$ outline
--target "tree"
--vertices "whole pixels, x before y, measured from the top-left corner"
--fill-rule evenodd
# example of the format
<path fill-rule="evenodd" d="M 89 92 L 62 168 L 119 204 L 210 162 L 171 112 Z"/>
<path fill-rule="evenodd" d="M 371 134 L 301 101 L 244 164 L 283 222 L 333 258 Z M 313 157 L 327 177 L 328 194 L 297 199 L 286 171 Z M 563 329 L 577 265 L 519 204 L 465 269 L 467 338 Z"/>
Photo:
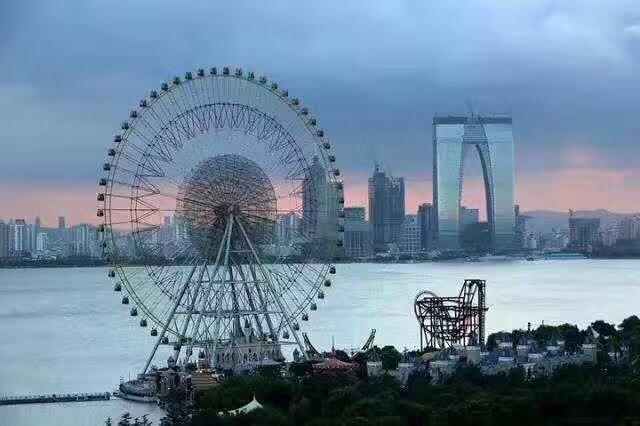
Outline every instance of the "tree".
<path fill-rule="evenodd" d="M 577 326 L 570 324 L 566 323 L 557 327 L 559 332 L 564 339 L 565 343 L 565 349 L 570 352 L 576 351 L 577 346 L 584 342 L 581 334 Z"/>
<path fill-rule="evenodd" d="M 345 351 L 337 349 L 339 350 L 335 350 L 335 358 L 341 361 L 346 362 L 351 362 L 349 355 L 345 352 Z"/>
<path fill-rule="evenodd" d="M 131 426 L 131 414 L 127 412 L 123 413 L 120 420 L 118 423 L 118 426 Z"/>
<path fill-rule="evenodd" d="M 533 332 L 533 337 L 539 344 L 544 345 L 548 345 L 551 341 L 556 333 L 557 332 L 556 327 L 551 326 L 542 324 Z"/>
<path fill-rule="evenodd" d="M 595 331 L 602 336 L 612 337 L 616 335 L 617 333 L 616 329 L 613 325 L 602 320 L 597 320 L 591 324 L 591 328 Z"/>
<path fill-rule="evenodd" d="M 400 361 L 402 357 L 400 353 L 393 346 L 387 345 L 382 348 L 380 352 L 380 357 L 382 364 L 382 368 L 387 371 L 392 370 L 396 370 Z"/>
<path fill-rule="evenodd" d="M 301 362 L 294 362 L 289 365 L 289 372 L 297 377 L 306 376 L 312 372 L 312 362 L 305 360 Z"/>
<path fill-rule="evenodd" d="M 640 319 L 635 314 L 623 320 L 623 322 L 618 326 L 620 329 L 619 333 L 621 342 L 629 348 L 633 356 L 636 356 L 640 354 Z"/>

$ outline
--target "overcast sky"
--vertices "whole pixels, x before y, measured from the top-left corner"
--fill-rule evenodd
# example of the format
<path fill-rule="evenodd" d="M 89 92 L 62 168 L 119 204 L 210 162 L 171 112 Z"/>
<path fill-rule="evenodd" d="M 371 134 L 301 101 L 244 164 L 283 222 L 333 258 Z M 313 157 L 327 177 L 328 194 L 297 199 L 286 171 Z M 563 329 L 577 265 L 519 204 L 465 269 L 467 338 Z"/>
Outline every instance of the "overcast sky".
<path fill-rule="evenodd" d="M 348 205 L 366 203 L 366 179 L 377 160 L 395 175 L 407 177 L 409 213 L 418 202 L 431 201 L 431 121 L 434 113 L 466 112 L 470 105 L 481 113 L 511 113 L 515 132 L 517 199 L 524 209 L 606 208 L 625 212 L 640 210 L 640 1 L 437 1 L 314 2 L 242 1 L 49 1 L 5 0 L 0 4 L 0 218 L 43 216 L 45 223 L 54 223 L 57 213 L 68 215 L 72 222 L 94 219 L 95 184 L 104 154 L 118 125 L 138 99 L 170 77 L 204 66 L 235 65 L 271 77 L 312 108 L 336 148 L 339 164 L 344 171 Z M 478 170 L 472 167 L 464 201 L 479 206 L 482 195 Z"/>

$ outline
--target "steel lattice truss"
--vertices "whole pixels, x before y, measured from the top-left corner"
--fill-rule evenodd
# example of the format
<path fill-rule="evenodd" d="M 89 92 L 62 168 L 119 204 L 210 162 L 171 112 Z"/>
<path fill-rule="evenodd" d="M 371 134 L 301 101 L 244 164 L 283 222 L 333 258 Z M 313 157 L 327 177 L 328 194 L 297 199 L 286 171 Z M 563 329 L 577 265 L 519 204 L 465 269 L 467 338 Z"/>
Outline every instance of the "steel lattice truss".
<path fill-rule="evenodd" d="M 416 296 L 414 307 L 415 314 L 420 327 L 421 348 L 432 348 L 441 349 L 456 344 L 465 346 L 483 344 L 485 331 L 486 295 L 486 284 L 484 280 L 466 279 L 457 297 L 440 297 L 429 291 L 423 291 Z"/>
<path fill-rule="evenodd" d="M 298 319 L 308 320 L 308 310 L 316 310 L 315 298 L 324 299 L 323 287 L 332 285 L 326 276 L 336 270 L 330 263 L 342 246 L 343 188 L 330 144 L 308 110 L 275 83 L 268 84 L 266 78 L 236 70 L 210 68 L 162 84 L 161 89 L 150 93 L 122 124 L 103 168 L 108 175 L 100 181 L 98 216 L 104 218 L 103 233 L 105 256 L 114 267 L 108 273 L 116 280 L 115 291 L 124 291 L 123 304 L 134 304 L 130 315 L 141 316 L 141 327 L 152 321 L 152 335 L 157 337 L 156 348 L 163 343 L 175 346 L 174 361 L 185 346 L 184 359 L 191 357 L 195 347 L 213 365 L 246 361 L 246 347 L 261 347 L 259 355 L 278 356 L 280 344 L 291 338 L 301 347 Z M 277 228 L 282 216 L 296 225 L 287 230 L 285 243 Z"/>

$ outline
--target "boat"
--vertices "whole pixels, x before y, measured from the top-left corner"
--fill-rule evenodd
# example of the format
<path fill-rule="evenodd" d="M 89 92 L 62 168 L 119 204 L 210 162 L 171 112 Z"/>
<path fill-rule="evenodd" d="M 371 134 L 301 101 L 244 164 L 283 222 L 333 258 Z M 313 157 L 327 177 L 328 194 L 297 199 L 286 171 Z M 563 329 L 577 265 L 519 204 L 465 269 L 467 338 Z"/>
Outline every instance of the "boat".
<path fill-rule="evenodd" d="M 114 392 L 114 395 L 124 399 L 140 402 L 155 403 L 158 401 L 155 384 L 152 378 L 147 377 L 137 379 L 120 383 L 118 392 Z"/>

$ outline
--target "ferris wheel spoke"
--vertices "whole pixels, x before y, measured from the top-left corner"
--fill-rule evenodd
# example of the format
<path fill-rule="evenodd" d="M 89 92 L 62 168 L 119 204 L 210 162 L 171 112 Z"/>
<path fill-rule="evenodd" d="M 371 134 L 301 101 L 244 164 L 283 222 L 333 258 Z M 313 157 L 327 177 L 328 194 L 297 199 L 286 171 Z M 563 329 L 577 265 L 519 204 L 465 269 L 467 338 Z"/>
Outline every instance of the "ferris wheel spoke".
<path fill-rule="evenodd" d="M 183 79 L 175 78 L 140 102 L 140 109 L 133 111 L 114 141 L 118 144 L 108 167 L 102 209 L 98 214 L 104 217 L 104 236 L 110 258 L 118 269 L 117 277 L 144 314 L 162 329 L 146 370 L 158 346 L 170 335 L 176 339 L 173 358 L 177 360 L 185 339 L 188 343 L 185 359 L 190 359 L 193 345 L 202 348 L 210 366 L 238 364 L 247 341 L 262 355 L 280 354 L 280 345 L 291 334 L 303 353 L 297 320 L 318 292 L 327 271 L 325 245 L 320 243 L 325 227 L 338 217 L 327 209 L 335 195 L 326 192 L 336 181 L 322 132 L 316 130 L 317 120 L 273 83 L 238 70 L 224 68 L 188 74 Z M 128 258 L 144 266 L 127 266 Z"/>

